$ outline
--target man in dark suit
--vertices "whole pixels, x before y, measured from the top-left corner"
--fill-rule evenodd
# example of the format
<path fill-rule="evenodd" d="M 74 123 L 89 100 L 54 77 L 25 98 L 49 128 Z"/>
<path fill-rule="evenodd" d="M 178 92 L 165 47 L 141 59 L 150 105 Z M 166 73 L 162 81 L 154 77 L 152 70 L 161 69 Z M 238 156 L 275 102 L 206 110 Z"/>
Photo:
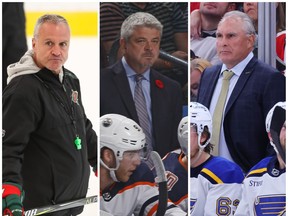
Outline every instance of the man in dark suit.
<path fill-rule="evenodd" d="M 182 116 L 182 98 L 180 85 L 176 82 L 159 73 L 151 67 L 158 57 L 159 53 L 159 49 L 162 33 L 162 24 L 152 15 L 148 13 L 138 12 L 128 17 L 123 23 L 121 27 L 121 32 L 120 47 L 124 53 L 122 59 L 110 67 L 101 71 L 100 78 L 100 112 L 101 116 L 105 114 L 112 113 L 120 114 L 132 119 L 139 123 L 143 129 L 146 120 L 149 128 L 145 132 L 148 149 L 157 151 L 162 157 L 167 153 L 179 147 L 177 136 L 177 128 Z M 138 82 L 135 78 L 141 76 L 142 90 L 145 100 L 145 108 L 139 111 L 137 103 L 140 97 L 136 91 Z M 145 112 L 147 117 L 143 120 L 142 111 Z"/>
<path fill-rule="evenodd" d="M 219 139 L 212 144 L 219 147 L 219 155 L 227 158 L 235 162 L 240 165 L 245 173 L 254 165 L 267 155 L 274 151 L 270 148 L 269 141 L 265 128 L 265 117 L 273 105 L 279 101 L 285 101 L 285 77 L 275 69 L 268 65 L 258 60 L 254 57 L 252 52 L 255 41 L 255 30 L 251 21 L 247 15 L 238 11 L 233 11 L 225 14 L 218 26 L 216 34 L 217 40 L 216 39 L 217 52 L 223 64 L 210 67 L 205 70 L 202 76 L 198 94 L 198 101 L 208 107 L 213 115 L 213 119 L 217 117 L 216 110 L 218 103 L 218 99 L 221 92 L 224 71 L 231 70 L 233 74 L 229 84 L 229 88 L 224 108 L 222 109 Z"/>

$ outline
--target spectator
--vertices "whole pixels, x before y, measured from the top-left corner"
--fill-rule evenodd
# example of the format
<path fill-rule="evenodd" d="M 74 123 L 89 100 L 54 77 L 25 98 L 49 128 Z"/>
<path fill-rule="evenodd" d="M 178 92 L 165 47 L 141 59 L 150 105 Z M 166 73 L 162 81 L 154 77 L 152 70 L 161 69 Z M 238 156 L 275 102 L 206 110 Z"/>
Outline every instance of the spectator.
<path fill-rule="evenodd" d="M 123 23 L 121 29 L 121 37 L 120 41 L 121 47 L 125 52 L 123 58 L 113 65 L 101 71 L 100 76 L 100 115 L 111 113 L 118 113 L 139 122 L 145 133 L 149 149 L 157 151 L 161 157 L 165 156 L 168 152 L 179 148 L 177 137 L 177 128 L 182 116 L 182 102 L 180 85 L 176 82 L 159 73 L 151 67 L 158 57 L 161 38 L 162 26 L 160 22 L 151 14 L 142 12 L 138 12 L 129 16 Z M 138 92 L 140 85 L 138 84 L 142 84 L 145 100 L 141 104 L 145 104 L 145 108 L 139 109 L 140 102 L 144 96 Z M 139 77 L 143 78 L 140 82 L 135 79 Z"/>
<path fill-rule="evenodd" d="M 206 60 L 204 59 L 196 58 L 191 61 L 190 66 L 190 101 L 194 101 L 195 102 L 197 100 L 198 90 L 200 82 L 202 72 L 204 71 L 206 67 L 212 66 L 212 64 Z"/>
<path fill-rule="evenodd" d="M 179 4 L 180 3 L 162 3 L 156 2 L 146 3 L 142 2 L 122 3 L 101 3 L 100 8 L 100 36 L 107 54 L 111 53 L 112 43 L 118 43 L 119 35 L 122 22 L 130 15 L 137 12 L 146 12 L 152 14 L 160 21 L 163 26 L 163 36 L 160 45 L 160 49 L 172 55 L 173 56 L 181 59 L 187 61 L 188 57 L 188 40 L 187 27 L 188 23 L 187 19 L 187 15 L 185 16 Z M 153 63 L 153 68 L 157 69 L 161 73 L 179 82 L 183 86 L 187 81 L 187 70 L 180 69 L 180 68 L 168 61 L 167 62 L 159 58 Z M 118 59 L 120 59 L 123 54 L 120 49 L 118 53 Z M 109 61 L 110 65 L 116 63 Z M 117 53 L 117 49 L 112 51 Z"/>
<path fill-rule="evenodd" d="M 276 32 L 280 32 L 286 29 L 285 11 L 284 10 L 286 2 L 275 2 L 276 6 Z M 247 14 L 252 20 L 254 24 L 255 30 L 258 31 L 258 2 L 243 2 L 243 12 Z"/>
<path fill-rule="evenodd" d="M 194 10 L 191 14 L 190 18 L 191 32 L 191 45 L 190 49 L 195 53 L 195 55 L 207 60 L 212 64 L 220 63 L 219 56 L 218 58 L 215 43 L 216 39 L 215 38 L 215 34 L 217 27 L 218 23 L 225 13 L 229 11 L 234 10 L 236 6 L 235 3 L 221 2 L 200 2 L 200 10 Z M 194 25 L 199 26 L 198 28 L 195 28 Z"/>
<path fill-rule="evenodd" d="M 208 109 L 201 104 L 194 102 L 190 102 L 190 160 L 191 167 L 190 192 L 190 201 L 191 215 L 199 216 L 200 215 L 233 215 L 241 198 L 241 182 L 243 181 L 244 177 L 240 167 L 236 164 L 228 160 L 221 157 L 217 157 L 210 154 L 213 147 L 210 141 L 212 134 L 212 118 Z"/>
<path fill-rule="evenodd" d="M 280 71 L 285 75 L 286 67 L 286 30 L 278 33 L 277 32 L 276 39 L 276 55 L 277 53 L 276 60 L 276 68 Z"/>
<path fill-rule="evenodd" d="M 279 71 L 283 72 L 286 68 L 286 64 L 284 59 L 285 59 L 283 54 L 285 51 L 285 42 L 283 42 L 283 40 L 285 41 L 286 39 L 285 22 L 285 14 L 283 8 L 283 4 L 286 4 L 284 3 L 279 2 L 277 3 L 276 14 L 276 34 L 277 32 L 276 41 L 276 55 L 277 53 L 276 62 L 276 67 Z M 258 30 L 258 2 L 244 2 L 243 5 L 243 10 L 252 20 L 257 34 Z M 256 38 L 255 47 L 253 52 L 256 57 L 258 56 L 258 36 L 256 33 Z"/>
<path fill-rule="evenodd" d="M 271 152 L 271 148 L 269 148 L 269 140 L 264 127 L 264 120 L 266 115 L 273 105 L 277 102 L 285 99 L 285 77 L 275 69 L 259 60 L 253 56 L 253 48 L 255 41 L 255 30 L 250 18 L 244 13 L 237 11 L 232 11 L 225 14 L 218 26 L 216 34 L 217 40 L 216 42 L 217 52 L 223 64 L 210 67 L 203 72 L 198 93 L 198 101 L 208 107 L 213 115 L 213 131 L 214 135 L 211 144 L 218 145 L 219 155 L 235 162 L 246 172 L 253 166 Z M 226 100 L 222 101 L 222 107 L 218 101 L 218 97 L 225 99 L 220 92 L 224 74 L 228 74 L 233 72 L 230 82 Z M 218 129 L 217 132 L 214 128 Z"/>
<path fill-rule="evenodd" d="M 3 167 L 2 178 L 3 182 L 2 209 L 3 214 L 24 215 L 24 209 L 32 209 L 37 207 L 66 202 L 85 197 L 87 192 L 90 172 L 89 164 L 96 168 L 97 152 L 97 139 L 91 123 L 86 117 L 82 103 L 79 81 L 75 75 L 63 66 L 67 59 L 70 43 L 70 29 L 66 19 L 58 15 L 48 14 L 40 17 L 35 26 L 32 42 L 33 50 L 27 51 L 20 61 L 8 67 L 8 84 L 3 93 L 3 128 L 2 132 L 3 150 Z M 79 215 L 84 207 L 77 207 L 48 215 Z"/>
<path fill-rule="evenodd" d="M 243 183 L 243 187 L 242 198 L 235 214 L 235 216 L 258 215 L 283 215 L 286 211 L 286 188 L 285 190 L 286 182 L 286 102 L 278 102 L 269 112 L 266 118 L 266 129 L 271 143 L 277 155 L 270 157 L 266 157 L 257 164 L 250 170 Z"/>
<path fill-rule="evenodd" d="M 100 150 L 101 154 L 100 179 L 100 188 L 101 192 L 100 205 L 100 209 L 113 215 L 156 215 L 157 209 L 159 192 L 157 187 L 155 186 L 154 177 L 152 172 L 145 163 L 141 163 L 141 159 L 144 155 L 143 150 L 145 146 L 145 135 L 139 125 L 132 120 L 118 114 L 108 114 L 100 117 Z M 165 215 L 175 216 L 186 215 L 182 210 L 169 201 Z"/>
<path fill-rule="evenodd" d="M 20 59 L 24 54 L 27 50 L 27 46 L 25 30 L 25 16 L 23 2 L 2 2 L 2 31 L 3 35 L 2 40 L 2 92 L 7 85 L 7 67 L 11 64 L 20 60 Z"/>

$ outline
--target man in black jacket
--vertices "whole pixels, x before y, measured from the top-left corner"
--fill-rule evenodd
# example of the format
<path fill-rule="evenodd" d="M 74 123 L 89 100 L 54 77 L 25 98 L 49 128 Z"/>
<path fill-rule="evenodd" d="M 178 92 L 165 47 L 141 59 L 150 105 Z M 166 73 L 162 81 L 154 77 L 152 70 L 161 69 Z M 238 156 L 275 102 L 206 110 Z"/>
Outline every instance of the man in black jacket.
<path fill-rule="evenodd" d="M 18 63 L 13 64 L 8 67 L 8 85 L 3 94 L 3 191 L 2 195 L 3 205 L 3 214 L 22 215 L 24 210 L 68 201 L 85 197 L 87 192 L 90 169 L 89 164 L 96 168 L 97 148 L 97 138 L 91 123 L 87 118 L 82 104 L 79 81 L 75 75 L 63 66 L 67 59 L 70 41 L 70 30 L 66 19 L 58 15 L 44 15 L 38 19 L 34 32 L 34 36 L 32 40 L 33 50 L 29 50 Z M 83 207 L 58 212 L 50 215 L 68 216 L 81 214 Z M 25 190 L 25 196 L 22 204 L 23 192 Z"/>

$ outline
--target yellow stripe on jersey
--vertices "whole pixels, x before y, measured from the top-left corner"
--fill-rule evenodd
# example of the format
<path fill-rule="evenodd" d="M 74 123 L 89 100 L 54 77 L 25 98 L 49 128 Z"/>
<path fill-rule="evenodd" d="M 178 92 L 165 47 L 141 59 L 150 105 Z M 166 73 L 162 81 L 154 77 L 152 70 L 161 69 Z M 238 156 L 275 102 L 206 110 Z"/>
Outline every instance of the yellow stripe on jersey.
<path fill-rule="evenodd" d="M 26 19 L 26 35 L 30 37 L 32 37 L 33 36 L 34 28 L 38 18 L 43 15 L 46 14 L 58 14 L 62 16 L 67 19 L 68 22 L 71 30 L 71 36 L 77 36 L 94 37 L 98 35 L 98 13 L 97 11 L 93 12 L 89 11 L 90 12 L 65 12 L 61 11 L 29 12 L 29 11 L 25 13 Z"/>
<path fill-rule="evenodd" d="M 265 172 L 267 172 L 267 168 L 260 168 L 262 169 L 257 169 L 250 172 L 248 174 L 246 177 L 247 177 L 254 174 L 259 174 Z"/>
<path fill-rule="evenodd" d="M 219 178 L 212 172 L 206 168 L 204 168 L 200 171 L 203 172 L 210 176 L 214 181 L 218 183 L 219 184 L 224 182 Z"/>

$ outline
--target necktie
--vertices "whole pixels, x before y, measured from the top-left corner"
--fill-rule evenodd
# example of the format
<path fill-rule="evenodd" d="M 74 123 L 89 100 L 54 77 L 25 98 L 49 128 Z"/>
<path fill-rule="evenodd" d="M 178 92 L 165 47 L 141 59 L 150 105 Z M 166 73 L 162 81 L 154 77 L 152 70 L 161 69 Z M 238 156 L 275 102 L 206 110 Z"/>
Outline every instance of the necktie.
<path fill-rule="evenodd" d="M 213 129 L 212 134 L 211 143 L 214 144 L 213 153 L 213 155 L 219 155 L 219 143 L 220 133 L 222 122 L 222 116 L 224 111 L 224 107 L 226 100 L 227 95 L 229 88 L 229 83 L 231 78 L 234 74 L 233 72 L 229 70 L 225 70 L 223 73 L 222 87 L 221 90 L 214 112 L 213 117 Z"/>
<path fill-rule="evenodd" d="M 146 137 L 146 142 L 148 150 L 149 151 L 153 150 L 152 144 L 151 131 L 147 109 L 146 102 L 143 92 L 142 87 L 142 82 L 143 76 L 141 75 L 136 75 L 135 78 L 136 80 L 136 84 L 134 92 L 134 100 L 136 108 L 139 121 L 140 125 L 144 132 Z"/>

